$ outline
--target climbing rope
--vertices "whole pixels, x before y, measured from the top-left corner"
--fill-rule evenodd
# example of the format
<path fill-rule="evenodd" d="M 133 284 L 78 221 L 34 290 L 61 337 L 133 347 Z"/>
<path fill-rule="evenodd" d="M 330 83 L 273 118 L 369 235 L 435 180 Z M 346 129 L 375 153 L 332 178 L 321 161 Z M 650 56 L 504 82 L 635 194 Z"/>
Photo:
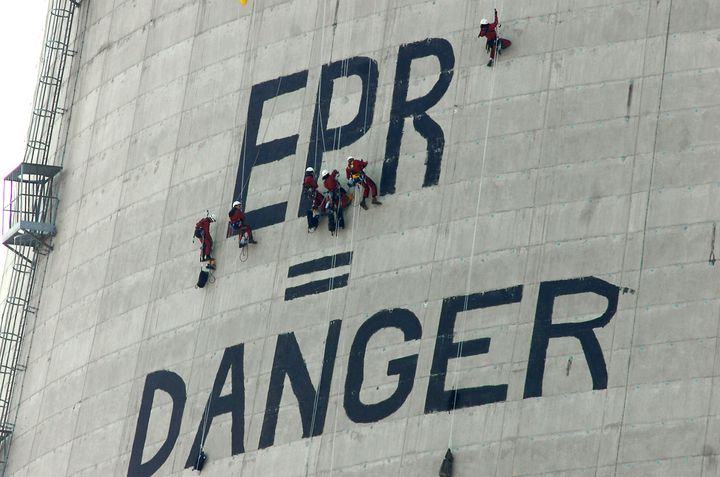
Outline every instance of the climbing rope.
<path fill-rule="evenodd" d="M 320 391 L 319 386 L 319 380 L 314 399 L 310 427 L 310 437 L 307 443 L 307 449 L 305 461 L 305 476 L 308 477 L 310 470 L 310 455 L 314 435 Z M 323 155 L 327 152 L 327 146 L 322 129 L 322 108 L 320 107 L 322 96 L 322 79 L 318 84 L 318 89 L 316 97 L 317 112 L 318 111 L 315 136 L 317 141 L 318 136 L 320 137 Z M 324 58 L 324 44 L 325 26 L 321 26 L 320 53 L 321 64 L 320 69 L 322 75 L 322 58 Z M 332 294 L 328 292 L 325 309 L 326 322 L 329 322 Z M 327 8 L 327 4 L 326 0 L 322 0 L 322 19 L 326 18 Z M 315 156 L 313 159 L 313 165 L 314 169 L 318 170 L 318 162 L 317 158 L 318 148 L 315 146 Z M 336 231 L 333 242 L 335 250 L 338 242 L 338 225 L 336 219 Z M 334 270 L 336 265 L 336 252 L 332 256 L 330 270 Z M 329 291 L 333 289 L 334 285 L 334 277 L 329 280 Z M 332 45 L 329 54 L 332 59 Z M 335 149 L 335 141 L 332 148 Z M 322 377 L 322 368 L 320 378 Z M 318 453 L 321 447 L 319 446 Z"/>
<path fill-rule="evenodd" d="M 642 240 L 640 251 L 640 261 L 638 269 L 637 286 L 638 295 L 635 300 L 632 314 L 633 318 L 628 349 L 632 350 L 635 344 L 635 335 L 638 311 L 640 304 L 640 295 L 642 288 L 642 281 L 644 277 L 645 249 L 647 237 L 647 228 L 653 188 L 660 118 L 662 109 L 665 86 L 664 82 L 666 73 L 673 7 L 673 0 L 670 0 L 667 12 L 667 21 L 665 26 L 662 68 L 660 72 L 660 81 L 657 106 L 654 121 L 655 127 L 648 179 L 647 193 L 645 197 Z M 624 389 L 626 390 L 623 396 L 620 422 L 624 424 L 627 407 L 628 391 L 633 353 L 630 353 L 626 360 Z M 615 474 L 618 470 L 620 450 L 622 445 L 624 426 L 621 424 L 615 448 Z M 645 43 L 647 46 L 651 12 L 649 4 Z M 600 452 L 598 448 L 598 462 Z M 645 68 L 643 63 L 643 74 Z"/>
<path fill-rule="evenodd" d="M 487 149 L 494 102 L 494 90 L 496 81 L 496 73 L 500 58 L 496 50 L 495 61 L 492 67 L 488 110 L 486 120 L 485 135 L 480 167 L 480 174 L 478 182 L 476 205 L 474 217 L 475 217 L 470 255 L 465 287 L 465 295 L 462 312 L 466 312 L 468 308 L 469 295 L 472 281 L 472 274 L 474 258 L 477 241 L 477 236 L 479 225 L 480 209 L 487 154 Z M 452 449 L 452 442 L 457 402 L 457 385 L 459 373 L 460 360 L 459 359 L 462 355 L 464 341 L 460 341 L 454 361 L 455 367 L 453 374 L 453 381 L 451 389 L 454 390 L 451 414 L 451 419 L 448 440 L 448 449 Z M 464 335 L 467 324 L 467 320 L 463 318 L 462 322 L 460 336 Z M 502 1 L 499 8 L 502 12 Z M 496 38 L 500 38 L 499 31 Z"/>
<path fill-rule="evenodd" d="M 261 336 L 263 336 L 260 356 L 265 353 L 267 343 L 271 338 L 268 332 L 272 321 L 270 318 L 272 315 L 272 299 L 268 310 L 264 330 Z M 254 35 L 253 32 L 254 19 L 256 14 L 255 9 L 256 2 L 253 2 L 251 17 L 251 22 L 248 31 L 248 36 L 246 40 L 246 53 L 257 49 L 256 48 L 247 48 L 251 38 L 260 38 L 259 34 Z M 246 179 L 244 174 L 245 170 L 244 167 L 241 172 L 241 195 L 247 186 L 250 178 Z M 247 123 L 243 135 L 243 144 L 244 146 L 243 157 L 246 157 L 247 151 Z M 256 383 L 254 390 L 253 397 L 254 401 L 257 402 L 260 386 Z M 262 360 L 258 360 L 255 375 L 260 375 Z M 282 248 L 277 247 L 276 261 L 280 260 Z M 271 120 L 274 113 L 277 101 L 275 101 L 271 110 Z M 243 453 L 243 470 L 245 467 L 245 460 L 249 454 Z M 265 136 L 269 128 L 269 123 L 263 134 L 262 142 L 264 142 Z M 249 71 L 254 71 L 254 59 L 258 57 L 255 53 L 253 56 L 253 67 Z M 281 85 L 281 79 L 278 83 L 278 88 L 276 92 L 276 98 Z M 258 153 L 253 161 L 253 166 L 257 163 Z M 284 49 L 283 64 L 288 50 Z M 275 275 L 274 279 L 277 279 L 277 273 L 278 267 L 275 267 Z M 298 18 L 294 13 L 293 18 Z M 295 2 L 296 6 L 300 2 Z"/>
<path fill-rule="evenodd" d="M 249 244 L 245 243 L 247 245 L 240 247 L 240 253 L 239 257 L 241 262 L 246 262 L 249 256 Z M 240 237 L 238 237 L 238 241 L 240 241 Z"/>
<path fill-rule="evenodd" d="M 207 426 L 209 415 L 212 399 L 212 390 L 206 404 L 203 416 L 203 423 L 200 444 L 198 450 L 198 454 L 196 458 L 196 468 L 197 468 L 203 454 L 205 439 L 206 441 Z"/>
<path fill-rule="evenodd" d="M 335 444 L 337 433 L 338 414 L 340 407 L 339 404 L 335 406 L 335 412 L 331 442 L 330 462 L 329 477 L 332 477 L 334 469 Z M 350 251 L 354 250 L 356 224 L 358 223 L 360 215 L 359 207 L 355 206 L 352 209 L 352 227 L 350 227 Z M 343 242 L 339 242 L 339 234 L 336 233 L 334 239 L 334 250 L 331 269 L 335 269 L 337 252 L 343 246 Z M 339 154 L 339 150 L 335 147 L 341 143 L 342 131 L 342 126 L 338 128 L 337 137 L 333 139 L 333 152 L 336 159 Z M 326 321 L 329 322 L 331 315 L 332 294 L 329 293 L 326 302 Z M 314 429 L 319 393 L 316 393 L 316 397 L 313 410 L 311 429 Z M 344 341 L 340 340 L 337 356 L 344 356 Z M 346 50 L 351 37 L 351 29 L 348 28 L 344 44 Z M 363 129 L 367 130 L 368 112 L 368 103 L 365 110 Z M 306 471 L 305 476 L 309 476 L 309 459 L 310 445 L 308 445 L 308 454 L 306 460 Z M 344 300 L 340 317 L 345 317 L 347 310 L 347 300 Z M 349 67 L 349 58 L 344 60 L 343 75 L 346 75 Z M 322 435 L 321 437 L 321 443 L 318 447 L 318 458 L 316 458 L 316 472 L 319 461 L 319 454 L 322 448 Z M 369 89 L 370 85 L 368 80 L 366 94 L 369 98 Z M 330 290 L 334 287 L 333 277 L 330 281 Z M 323 139 L 323 154 L 327 150 Z M 332 58 L 332 54 L 334 42 L 331 48 L 329 57 Z M 371 64 L 369 59 L 368 69 L 371 70 Z M 325 0 L 323 0 L 323 7 L 326 8 Z M 320 98 L 320 89 L 318 92 L 318 101 Z M 341 362 L 340 367 L 340 372 L 343 366 Z M 326 18 L 325 11 L 322 18 Z"/>

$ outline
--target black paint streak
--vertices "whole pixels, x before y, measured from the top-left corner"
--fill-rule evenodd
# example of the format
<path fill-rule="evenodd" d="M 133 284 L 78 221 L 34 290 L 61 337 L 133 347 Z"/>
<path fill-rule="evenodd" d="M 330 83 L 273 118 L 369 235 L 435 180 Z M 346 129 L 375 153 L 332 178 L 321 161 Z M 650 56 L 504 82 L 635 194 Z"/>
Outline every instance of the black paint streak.
<path fill-rule="evenodd" d="M 234 198 L 240 200 L 243 204 L 247 204 L 247 191 L 253 167 L 276 161 L 295 154 L 299 134 L 273 140 L 266 143 L 257 144 L 264 103 L 273 98 L 302 89 L 306 86 L 308 70 L 299 72 L 254 85 L 251 90 L 249 102 L 245 133 L 242 146 L 234 193 Z M 246 211 L 247 223 L 252 224 L 253 230 L 284 222 L 288 202 L 282 202 L 256 210 Z"/>
<path fill-rule="evenodd" d="M 349 251 L 312 260 L 294 265 L 289 267 L 287 277 L 290 278 L 319 271 L 327 270 L 332 268 L 350 265 L 352 262 L 353 251 Z"/>
<path fill-rule="evenodd" d="M 452 79 L 455 59 L 451 44 L 446 39 L 432 38 L 422 41 L 401 45 L 398 55 L 391 112 L 386 143 L 385 160 L 383 166 L 380 188 L 383 195 L 395 193 L 397 171 L 405 119 L 412 116 L 414 128 L 427 140 L 427 159 L 423 187 L 436 186 L 439 181 L 441 164 L 445 140 L 441 126 L 427 115 L 427 111 L 433 106 L 438 103 L 448 89 Z M 424 96 L 410 100 L 407 98 L 410 79 L 411 65 L 413 60 L 434 55 L 439 60 L 441 71 L 438 80 L 430 91 Z"/>
<path fill-rule="evenodd" d="M 330 322 L 327 336 L 320 380 L 317 391 L 314 387 L 294 333 L 280 334 L 277 341 L 261 433 L 259 441 L 259 448 L 265 448 L 273 445 L 276 431 L 279 409 L 284 388 L 285 377 L 289 379 L 294 394 L 297 399 L 303 428 L 302 438 L 310 437 L 322 434 L 327 411 L 330 388 L 337 351 L 341 324 L 340 319 Z"/>
<path fill-rule="evenodd" d="M 329 291 L 347 286 L 349 274 L 344 274 L 332 278 L 313 281 L 302 285 L 287 288 L 285 291 L 285 301 L 287 301 L 302 297 L 307 295 L 316 294 Z"/>
<path fill-rule="evenodd" d="M 201 446 L 210 430 L 214 418 L 223 414 L 231 413 L 231 455 L 236 455 L 244 452 L 244 423 L 245 401 L 244 374 L 243 364 L 244 360 L 244 344 L 239 344 L 225 349 L 215 379 L 211 393 L 206 404 L 205 411 L 201 420 L 191 449 L 185 464 L 185 468 L 193 467 L 197 461 Z M 231 376 L 231 394 L 220 396 L 229 372 Z"/>
<path fill-rule="evenodd" d="M 285 219 L 287 208 L 287 202 L 280 203 L 256 209 L 246 212 L 246 223 L 250 224 L 253 230 L 266 227 L 280 223 L 286 220 Z M 231 235 L 237 235 L 237 233 Z"/>
<path fill-rule="evenodd" d="M 606 326 L 616 312 L 620 288 L 596 277 L 586 277 L 566 280 L 543 282 L 540 286 L 530 350 L 523 398 L 542 397 L 542 387 L 547 351 L 550 339 L 562 337 L 575 337 L 580 341 L 591 374 L 594 390 L 606 389 L 608 378 L 606 365 L 601 348 L 593 329 Z M 605 297 L 608 301 L 605 312 L 599 317 L 585 322 L 552 324 L 553 305 L 557 297 L 580 293 L 594 293 Z"/>
<path fill-rule="evenodd" d="M 392 309 L 378 312 L 361 325 L 357 332 L 351 347 L 344 396 L 344 405 L 347 415 L 353 422 L 360 423 L 376 422 L 396 412 L 403 404 L 413 388 L 418 358 L 416 354 L 388 361 L 387 376 L 398 375 L 397 387 L 391 396 L 384 400 L 373 404 L 365 404 L 359 399 L 364 379 L 365 356 L 369 340 L 378 332 L 387 328 L 396 328 L 403 332 L 405 342 L 421 339 L 422 333 L 422 327 L 416 316 L 411 312 L 405 309 Z"/>
<path fill-rule="evenodd" d="M 153 475 L 169 457 L 179 435 L 186 399 L 186 388 L 183 379 L 175 373 L 161 369 L 147 375 L 144 386 L 129 463 L 127 477 L 147 477 Z M 165 441 L 152 458 L 146 462 L 142 464 L 142 456 L 146 441 L 150 416 L 156 391 L 164 391 L 169 395 L 172 401 L 172 410 L 169 423 L 168 433 Z"/>
<path fill-rule="evenodd" d="M 630 109 L 632 101 L 634 83 L 632 79 L 629 84 L 628 90 L 627 101 L 626 110 L 627 108 L 626 117 L 627 118 L 629 118 L 630 113 Z"/>
<path fill-rule="evenodd" d="M 520 285 L 510 288 L 462 296 L 457 296 L 445 299 L 442 306 L 426 399 L 425 413 L 445 411 L 503 401 L 506 399 L 508 386 L 504 384 L 483 386 L 445 391 L 445 384 L 449 359 L 485 354 L 489 351 L 490 338 L 480 338 L 458 342 L 454 341 L 455 323 L 458 313 L 465 311 L 521 302 L 523 287 Z"/>

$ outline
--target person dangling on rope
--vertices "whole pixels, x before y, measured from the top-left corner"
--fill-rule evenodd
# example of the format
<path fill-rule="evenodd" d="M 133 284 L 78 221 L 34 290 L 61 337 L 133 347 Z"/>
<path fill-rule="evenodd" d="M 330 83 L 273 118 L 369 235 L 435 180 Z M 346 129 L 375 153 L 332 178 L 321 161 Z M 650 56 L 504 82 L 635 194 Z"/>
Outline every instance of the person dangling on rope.
<path fill-rule="evenodd" d="M 242 240 L 242 234 L 247 233 L 249 243 L 254 244 L 258 243 L 253 237 L 251 226 L 246 223 L 246 217 L 242 210 L 242 205 L 240 201 L 233 201 L 232 207 L 228 213 L 229 221 L 229 225 L 232 231 L 232 236 L 236 233 L 241 235 Z"/>
<path fill-rule="evenodd" d="M 494 22 L 490 23 L 485 17 L 481 21 L 481 29 L 477 37 L 486 37 L 486 51 L 490 51 L 490 59 L 487 64 L 488 68 L 493 66 L 497 48 L 497 41 L 498 37 L 496 29 L 497 29 L 499 22 L 497 10 L 495 8 L 494 13 Z"/>
<path fill-rule="evenodd" d="M 215 215 L 208 213 L 206 217 L 197 222 L 195 226 L 194 237 L 199 239 L 201 244 L 201 255 L 200 262 L 210 261 L 209 269 L 213 264 L 214 260 L 212 254 L 213 241 L 210 232 L 210 224 L 216 221 Z"/>
<path fill-rule="evenodd" d="M 383 205 L 377 198 L 377 186 L 371 178 L 367 176 L 364 170 L 368 163 L 368 162 L 349 156 L 347 159 L 346 176 L 348 180 L 348 186 L 352 187 L 356 184 L 361 184 L 363 188 L 363 197 L 360 206 L 367 210 L 366 198 L 372 193 L 372 203 L 376 205 Z"/>
<path fill-rule="evenodd" d="M 327 194 L 324 205 L 326 209 L 332 209 L 336 211 L 337 215 L 337 225 L 342 229 L 344 229 L 344 219 L 343 208 L 347 206 L 349 201 L 346 195 L 346 191 L 341 187 L 337 178 L 339 174 L 338 170 L 333 170 L 332 173 L 324 169 L 321 173 L 323 184 L 327 191 Z M 332 233 L 334 232 L 334 228 L 333 224 L 329 224 Z"/>
<path fill-rule="evenodd" d="M 310 206 L 306 213 L 309 233 L 314 232 L 318 226 L 320 214 L 322 210 L 324 200 L 324 196 L 318 191 L 318 185 L 314 175 L 314 168 L 308 167 L 305 172 L 303 183 L 303 189 L 310 205 Z"/>

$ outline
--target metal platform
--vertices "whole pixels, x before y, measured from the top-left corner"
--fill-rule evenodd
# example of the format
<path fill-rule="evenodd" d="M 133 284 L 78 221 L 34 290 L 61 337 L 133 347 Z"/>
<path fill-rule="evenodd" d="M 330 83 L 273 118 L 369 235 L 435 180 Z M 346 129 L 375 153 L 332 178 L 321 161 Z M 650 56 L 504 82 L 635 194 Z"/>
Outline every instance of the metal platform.
<path fill-rule="evenodd" d="M 42 164 L 27 163 L 23 162 L 5 177 L 5 181 L 20 182 L 30 184 L 45 184 L 59 173 L 63 168 L 59 166 Z"/>
<path fill-rule="evenodd" d="M 21 257 L 27 258 L 26 247 L 41 250 L 52 250 L 47 239 L 55 235 L 56 231 L 55 221 L 59 199 L 50 195 L 31 193 L 17 194 L 16 190 L 11 190 L 11 201 L 3 210 L 3 224 L 2 241 L 5 246 Z M 29 184 L 25 182 L 20 182 L 20 189 L 32 188 L 44 192 L 48 191 L 53 181 L 50 177 L 48 184 Z"/>
<path fill-rule="evenodd" d="M 56 227 L 54 223 L 23 221 L 16 222 L 3 236 L 3 244 L 9 247 L 14 246 L 21 246 L 38 247 L 44 243 L 44 239 L 50 236 L 54 236 L 56 232 Z"/>

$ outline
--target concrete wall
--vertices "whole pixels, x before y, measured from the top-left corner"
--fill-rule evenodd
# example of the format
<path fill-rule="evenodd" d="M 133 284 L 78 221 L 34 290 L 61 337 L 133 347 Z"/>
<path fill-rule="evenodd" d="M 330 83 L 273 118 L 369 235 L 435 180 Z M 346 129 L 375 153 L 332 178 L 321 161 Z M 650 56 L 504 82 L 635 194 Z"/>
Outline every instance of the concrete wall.
<path fill-rule="evenodd" d="M 561 475 L 566 476 L 717 475 L 720 450 L 719 385 L 720 266 L 709 264 L 713 226 L 720 218 L 720 3 L 715 0 L 575 0 L 491 2 L 484 0 L 250 0 L 246 7 L 234 0 L 91 0 L 82 3 L 76 79 L 59 191 L 61 202 L 54 252 L 46 259 L 39 314 L 29 325 L 24 346 L 28 369 L 15 389 L 20 405 L 7 476 L 182 475 L 199 429 L 209 458 L 203 476 L 435 476 L 448 446 L 455 452 L 455 476 Z M 342 169 L 349 153 L 369 160 L 368 175 L 384 186 L 383 205 L 348 209 L 346 229 L 331 237 L 324 220 L 313 235 L 297 215 L 305 166 Z M 214 284 L 194 289 L 200 262 L 191 229 L 207 208 L 223 217 L 214 230 L 218 263 Z M 224 239 L 225 213 L 239 189 L 256 226 L 258 242 L 243 262 L 235 239 Z M 489 69 L 478 21 L 499 8 L 503 34 L 514 43 Z M 331 91 L 320 89 L 322 65 L 362 56 L 369 72 L 343 76 L 341 63 Z M 347 286 L 286 300 L 286 289 L 348 273 Z M 291 266 L 349 251 L 353 257 L 332 269 L 309 265 L 309 274 L 287 277 Z M 317 99 L 330 105 L 325 120 L 338 133 L 325 142 L 312 140 Z M 295 135 L 283 158 L 255 146 Z M 429 109 L 412 120 L 414 98 L 427 98 Z M 258 126 L 257 140 L 243 145 L 247 124 Z M 374 107 L 360 108 L 363 93 L 375 92 Z M 269 91 L 269 101 L 252 103 L 253 92 Z M 398 165 L 394 193 L 387 194 L 393 165 Z M 425 176 L 438 163 L 437 180 Z M 432 89 L 447 79 L 446 91 Z"/>

